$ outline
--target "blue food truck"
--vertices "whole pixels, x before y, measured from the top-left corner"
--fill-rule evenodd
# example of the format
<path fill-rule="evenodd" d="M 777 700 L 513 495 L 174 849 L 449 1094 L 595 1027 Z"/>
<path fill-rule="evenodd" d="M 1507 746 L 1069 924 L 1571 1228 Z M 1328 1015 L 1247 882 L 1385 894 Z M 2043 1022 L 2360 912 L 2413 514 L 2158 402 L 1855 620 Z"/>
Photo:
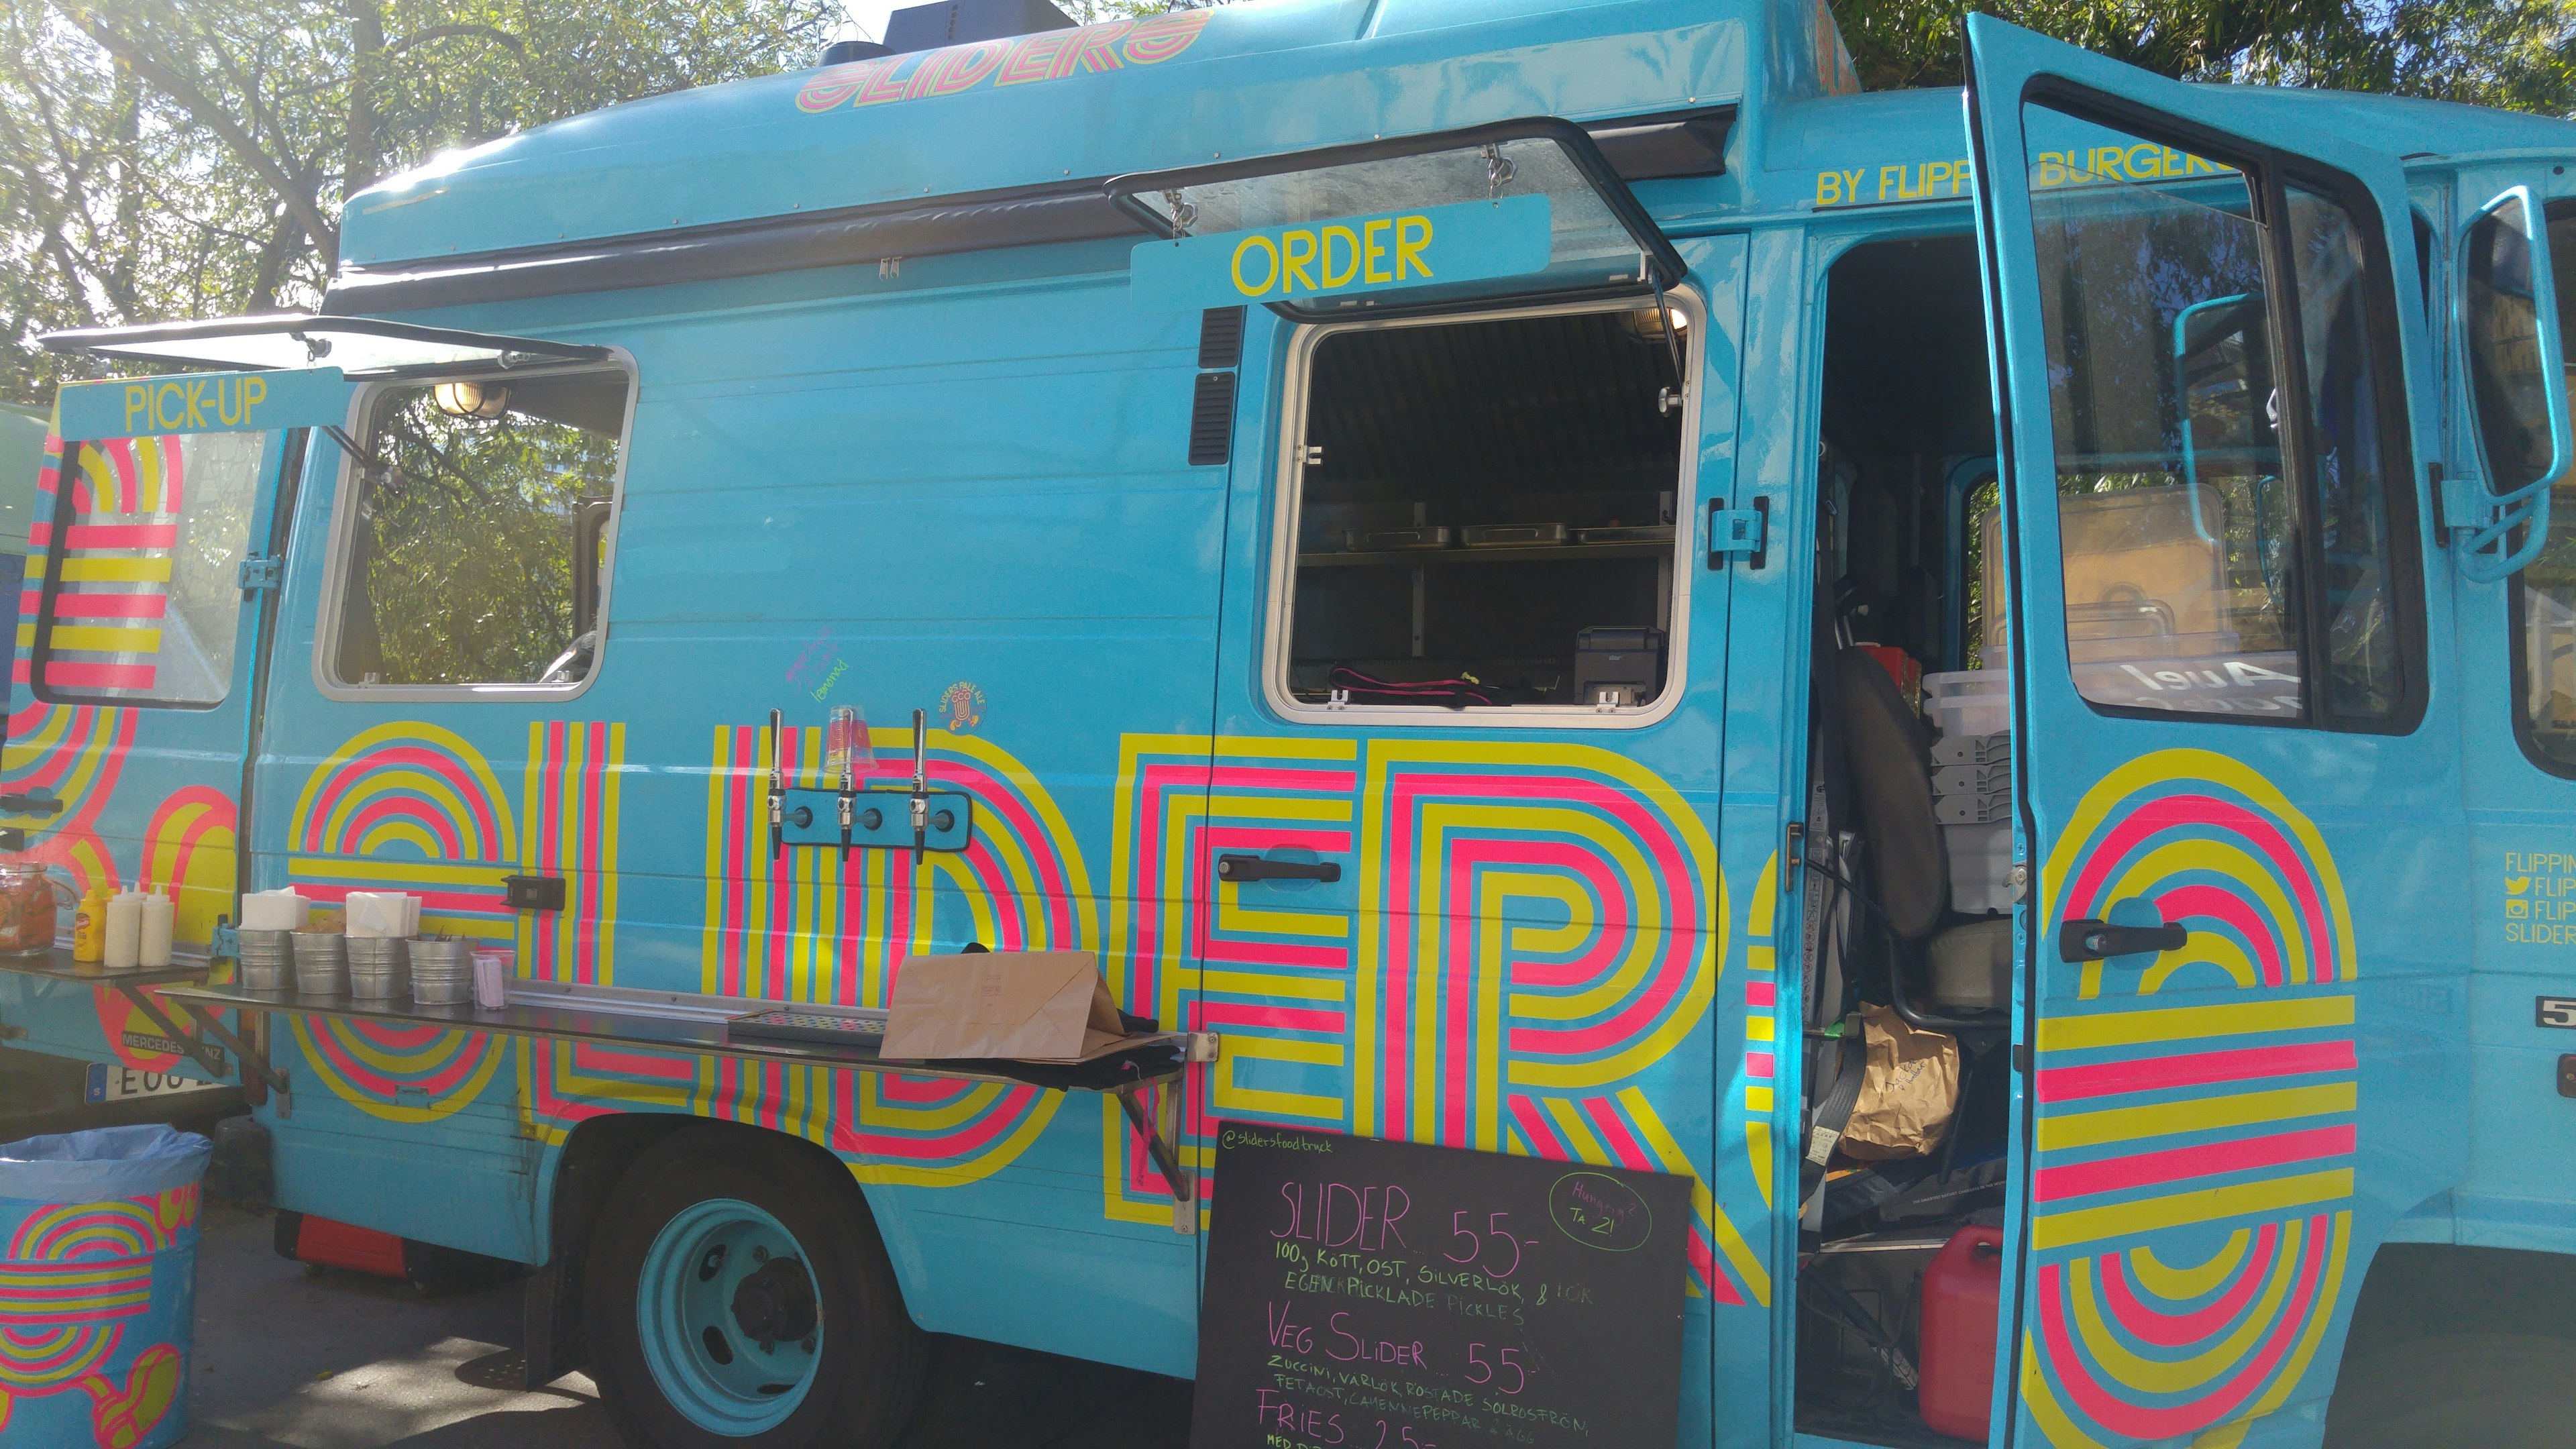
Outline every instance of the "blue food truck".
<path fill-rule="evenodd" d="M 64 389 L 35 528 L 1 783 L 31 857 L 68 887 L 174 892 L 177 959 L 114 982 L 56 952 L 0 974 L 19 1048 L 239 1079 L 270 1132 L 283 1208 L 526 1265 L 532 1374 L 586 1369 L 634 1445 L 888 1443 L 917 1397 L 929 1332 L 1191 1375 L 1216 1122 L 1304 1128 L 1689 1176 L 1681 1444 L 2426 1445 L 2564 1443 L 2576 1326 L 2576 527 L 2562 325 L 2576 259 L 2576 126 L 2431 102 L 2169 82 L 1975 16 L 1967 89 L 1864 94 L 1823 0 L 1285 0 L 1072 27 L 1043 6 L 958 3 L 819 68 L 649 99 L 450 153 L 348 199 L 342 263 L 318 312 L 54 335 L 121 375 Z M 729 1035 L 726 1018 L 778 1006 L 825 1036 L 869 1031 L 908 957 L 976 950 L 1092 952 L 1121 1008 L 1180 1036 L 1170 1062 L 1121 1080 L 882 1068 Z M 504 1007 L 261 994 L 228 964 L 246 895 L 291 888 L 325 910 L 359 891 L 416 895 L 423 929 L 510 953 Z"/>

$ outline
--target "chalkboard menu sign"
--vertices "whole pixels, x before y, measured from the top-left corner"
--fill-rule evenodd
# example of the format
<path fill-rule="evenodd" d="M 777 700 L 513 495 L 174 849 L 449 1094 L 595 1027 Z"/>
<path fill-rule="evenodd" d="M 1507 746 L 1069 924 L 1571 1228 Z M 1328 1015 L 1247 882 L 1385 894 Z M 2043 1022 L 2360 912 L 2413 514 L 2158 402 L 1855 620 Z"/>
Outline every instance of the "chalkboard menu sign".
<path fill-rule="evenodd" d="M 1230 1123 L 1220 1125 L 1191 1440 L 1192 1449 L 1455 1449 L 1670 1445 L 1676 1439 L 1690 1183 L 1685 1177 Z"/>

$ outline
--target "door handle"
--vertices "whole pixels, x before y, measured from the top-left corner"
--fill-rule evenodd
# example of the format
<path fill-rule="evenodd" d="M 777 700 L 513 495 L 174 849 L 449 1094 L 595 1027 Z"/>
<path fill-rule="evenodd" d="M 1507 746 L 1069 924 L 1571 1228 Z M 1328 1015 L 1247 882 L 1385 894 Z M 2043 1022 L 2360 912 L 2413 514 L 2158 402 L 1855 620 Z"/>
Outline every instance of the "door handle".
<path fill-rule="evenodd" d="M 1342 869 L 1338 863 L 1284 861 L 1243 854 L 1229 854 L 1218 857 L 1216 874 L 1220 880 L 1243 883 L 1271 880 L 1302 880 L 1333 884 L 1341 879 Z"/>
<path fill-rule="evenodd" d="M 2189 932 L 2183 925 L 2166 923 L 2151 927 L 2122 926 L 2095 919 L 2079 919 L 2066 921 L 2061 928 L 2061 960 L 2067 964 L 2176 950 L 2185 946 Z"/>

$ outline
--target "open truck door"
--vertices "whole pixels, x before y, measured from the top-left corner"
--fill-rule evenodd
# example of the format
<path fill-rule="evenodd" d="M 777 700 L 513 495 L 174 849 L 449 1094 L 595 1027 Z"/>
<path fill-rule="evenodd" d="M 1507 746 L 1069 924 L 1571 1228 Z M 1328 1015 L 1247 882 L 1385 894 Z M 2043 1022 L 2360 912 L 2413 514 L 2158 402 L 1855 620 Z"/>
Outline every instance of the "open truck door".
<path fill-rule="evenodd" d="M 246 762 L 273 613 L 275 561 L 284 544 L 278 493 L 299 471 L 310 428 L 343 420 L 350 390 L 334 371 L 217 373 L 66 384 L 57 398 L 56 435 L 39 476 L 18 618 L 13 710 L 0 776 L 2 823 L 75 895 L 140 888 L 173 896 L 172 942 L 179 953 L 207 954 L 239 887 Z M 91 987 L 98 1041 L 88 1041 L 87 1012 L 30 1014 L 35 1043 L 142 1072 L 171 1072 L 187 1054 L 197 1070 L 221 1080 L 228 1064 L 191 1035 L 187 1016 L 144 992 Z"/>
<path fill-rule="evenodd" d="M 373 321 L 284 315 L 50 334 L 49 349 L 124 362 L 224 369 L 69 384 L 57 399 L 58 451 L 41 477 L 18 631 L 17 690 L 0 787 L 14 811 L 0 819 L 76 890 L 142 888 L 175 896 L 173 939 L 180 954 L 205 953 L 251 880 L 246 850 L 297 484 L 314 449 L 349 451 L 352 402 L 365 381 L 598 354 L 596 350 Z M 188 1045 L 129 993 L 95 990 L 107 1052 L 137 1071 L 168 1071 Z"/>
<path fill-rule="evenodd" d="M 2020 905 L 2020 1180 L 1996 1406 L 2023 1445 L 2315 1442 L 2354 1298 L 2372 1254 L 2459 1178 L 2466 1091 L 2436 1042 L 2464 1024 L 2466 861 L 2455 719 L 2428 709 L 2422 485 L 2439 441 L 2431 355 L 2414 289 L 2417 244 L 2399 163 L 2261 92 L 2178 85 L 1977 15 L 1969 20 L 1970 98 L 2009 538 L 2015 784 L 2028 880 Z"/>

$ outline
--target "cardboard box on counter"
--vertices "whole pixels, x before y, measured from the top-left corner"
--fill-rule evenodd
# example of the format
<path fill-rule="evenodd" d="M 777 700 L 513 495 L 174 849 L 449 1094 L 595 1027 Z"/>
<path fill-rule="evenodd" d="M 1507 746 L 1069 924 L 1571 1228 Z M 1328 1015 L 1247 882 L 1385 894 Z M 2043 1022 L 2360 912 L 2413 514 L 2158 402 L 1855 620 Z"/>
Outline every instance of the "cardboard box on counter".
<path fill-rule="evenodd" d="M 1044 951 L 909 957 L 900 966 L 879 1055 L 896 1060 L 1003 1059 L 1073 1064 L 1092 1060 L 1129 1045 L 1121 1017 L 1092 952 Z"/>

